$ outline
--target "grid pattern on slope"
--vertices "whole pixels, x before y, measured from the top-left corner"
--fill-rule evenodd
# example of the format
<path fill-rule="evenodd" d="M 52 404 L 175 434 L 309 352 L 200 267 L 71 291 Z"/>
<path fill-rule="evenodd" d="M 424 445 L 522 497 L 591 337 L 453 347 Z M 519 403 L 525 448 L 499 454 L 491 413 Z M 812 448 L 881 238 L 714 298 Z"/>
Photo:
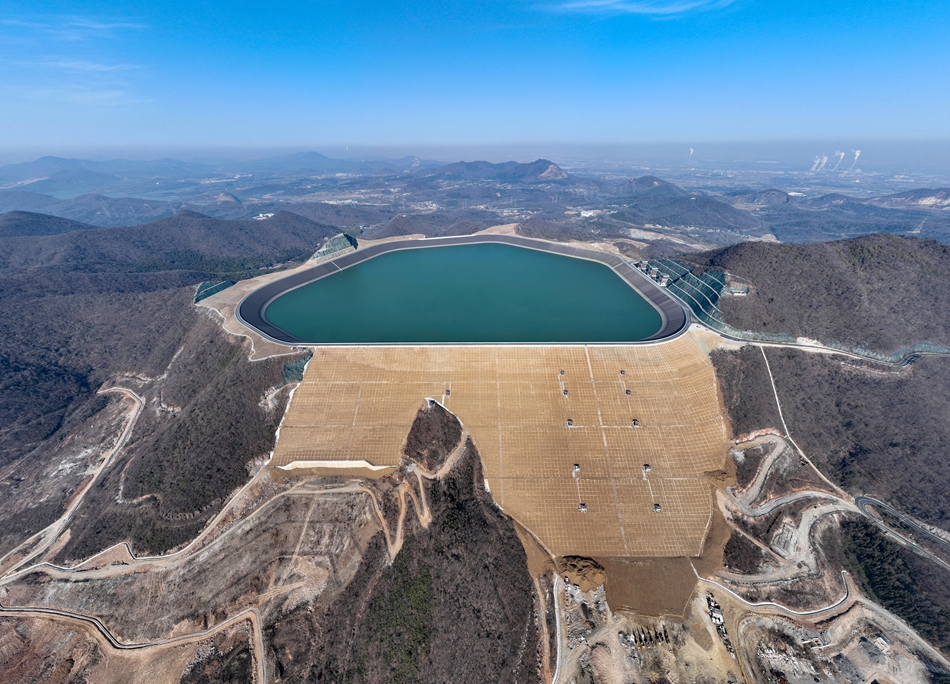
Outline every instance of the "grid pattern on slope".
<path fill-rule="evenodd" d="M 727 436 L 711 363 L 692 333 L 675 340 L 652 346 L 536 347 L 366 347 L 317 349 L 285 418 L 272 464 L 286 465 L 295 461 L 365 460 L 374 465 L 397 465 L 413 416 L 428 396 L 436 399 L 461 418 L 482 454 L 485 476 L 499 505 L 534 532 L 554 554 L 668 556 L 699 554 L 712 508 L 710 487 L 703 473 L 720 468 L 727 451 Z"/>

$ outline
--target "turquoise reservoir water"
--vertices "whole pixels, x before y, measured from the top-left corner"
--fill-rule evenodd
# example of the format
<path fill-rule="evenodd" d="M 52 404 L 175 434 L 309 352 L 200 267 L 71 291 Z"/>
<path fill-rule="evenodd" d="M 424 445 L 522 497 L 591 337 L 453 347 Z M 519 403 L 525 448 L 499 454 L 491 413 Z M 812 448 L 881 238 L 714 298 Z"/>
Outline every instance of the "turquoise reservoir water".
<path fill-rule="evenodd" d="M 281 295 L 264 310 L 267 321 L 300 339 L 314 343 L 411 343 L 624 342 L 645 339 L 659 330 L 662 322 L 657 310 L 602 263 L 501 244 L 476 244 L 391 251 Z"/>

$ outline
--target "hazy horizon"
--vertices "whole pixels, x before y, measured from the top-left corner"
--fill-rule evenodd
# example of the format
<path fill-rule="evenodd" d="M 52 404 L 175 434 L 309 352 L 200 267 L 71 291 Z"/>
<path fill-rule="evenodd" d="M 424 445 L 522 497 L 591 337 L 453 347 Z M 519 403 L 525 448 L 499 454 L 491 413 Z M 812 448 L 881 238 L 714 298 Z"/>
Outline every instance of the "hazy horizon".
<path fill-rule="evenodd" d="M 849 166 L 858 150 L 862 169 L 893 170 L 906 167 L 922 171 L 950 171 L 950 139 L 922 141 L 879 140 L 849 141 L 820 140 L 800 141 L 693 142 L 592 144 L 552 143 L 464 145 L 311 145 L 243 147 L 194 147 L 180 146 L 124 147 L 113 146 L 0 149 L 0 165 L 26 163 L 45 156 L 100 161 L 119 159 L 143 161 L 171 158 L 189 162 L 248 161 L 308 152 L 316 152 L 332 158 L 353 160 L 413 157 L 446 162 L 483 160 L 492 162 L 513 161 L 525 162 L 543 158 L 568 166 L 598 166 L 647 164 L 702 167 L 717 164 L 727 168 L 776 165 L 807 170 L 817 157 L 828 156 L 834 165 L 836 153 L 843 154 Z"/>

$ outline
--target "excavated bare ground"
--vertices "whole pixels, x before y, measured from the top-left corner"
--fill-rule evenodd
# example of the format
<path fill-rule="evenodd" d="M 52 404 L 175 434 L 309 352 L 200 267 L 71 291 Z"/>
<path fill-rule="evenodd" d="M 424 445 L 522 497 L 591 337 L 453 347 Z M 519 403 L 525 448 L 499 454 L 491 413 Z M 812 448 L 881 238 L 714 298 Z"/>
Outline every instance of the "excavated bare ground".
<path fill-rule="evenodd" d="M 0 679 L 5 682 L 41 682 L 53 684 L 84 682 L 91 684 L 205 684 L 213 682 L 249 682 L 253 679 L 248 634 L 245 625 L 239 624 L 205 639 L 185 643 L 139 650 L 116 650 L 92 627 L 79 621 L 38 617 L 0 617 Z"/>
<path fill-rule="evenodd" d="M 288 681 L 346 682 L 439 681 L 466 682 L 537 682 L 541 647 L 528 562 L 511 521 L 499 511 L 483 488 L 480 458 L 471 441 L 446 479 L 425 484 L 432 520 L 427 530 L 414 522 L 406 531 L 405 545 L 390 565 L 386 545 L 381 533 L 373 539 L 354 578 L 344 592 L 327 601 L 319 600 L 312 610 L 298 610 L 272 624 L 267 637 L 278 672 Z"/>
<path fill-rule="evenodd" d="M 606 569 L 608 580 L 606 585 L 607 599 L 613 611 L 628 610 L 643 616 L 677 615 L 682 616 L 696 584 L 696 576 L 688 558 L 654 558 L 646 559 L 624 558 L 602 559 Z"/>
<path fill-rule="evenodd" d="M 197 554 L 176 562 L 154 563 L 143 572 L 116 572 L 114 567 L 70 575 L 36 571 L 8 588 L 3 605 L 56 608 L 99 617 L 121 641 L 153 641 L 167 636 L 204 630 L 249 607 L 259 607 L 265 615 L 278 614 L 309 601 L 329 585 L 345 585 L 354 573 L 366 544 L 362 528 L 368 524 L 376 532 L 367 497 L 352 493 L 324 497 L 305 492 L 296 492 L 276 497 L 246 524 L 239 526 Z"/>
<path fill-rule="evenodd" d="M 562 595 L 564 642 L 560 681 L 589 684 L 667 682 L 688 682 L 692 684 L 737 683 L 738 665 L 729 655 L 709 619 L 705 605 L 705 595 L 695 594 L 687 610 L 685 619 L 673 616 L 653 618 L 626 612 L 616 613 L 609 609 L 602 590 L 585 592 L 569 584 Z"/>
<path fill-rule="evenodd" d="M 89 676 L 103 657 L 98 642 L 85 629 L 71 627 L 62 628 L 46 619 L 0 617 L 0 667 L 8 681 L 24 682 L 45 681 L 58 683 L 81 680 Z"/>
<path fill-rule="evenodd" d="M 558 651 L 557 604 L 555 597 L 555 581 L 557 574 L 557 566 L 549 553 L 532 533 L 512 519 L 516 533 L 526 553 L 529 573 L 534 583 L 536 604 L 540 606 L 538 610 L 538 622 L 542 637 L 541 658 L 542 681 L 550 683 L 557 668 Z"/>
<path fill-rule="evenodd" d="M 806 490 L 837 494 L 834 488 L 817 473 L 813 466 L 803 459 L 794 451 L 790 448 L 786 448 L 773 464 L 763 484 L 760 496 L 752 505 L 756 507 L 761 505 L 768 500 L 775 499 L 796 492 Z"/>
<path fill-rule="evenodd" d="M 233 516 L 229 513 L 210 535 L 180 556 L 136 561 L 121 546 L 83 565 L 81 571 L 38 570 L 2 587 L 0 597 L 5 606 L 42 606 L 98 617 L 121 642 L 155 641 L 209 630 L 251 607 L 261 611 L 269 677 L 287 681 L 349 681 L 358 674 L 361 682 L 410 680 L 535 682 L 545 670 L 541 603 L 513 522 L 500 511 L 484 488 L 479 453 L 469 440 L 443 480 L 426 480 L 411 473 L 421 465 L 409 460 L 394 475 L 378 480 L 288 478 L 272 483 L 266 471 Z M 101 635 L 75 621 L 59 618 L 46 621 L 57 634 L 1 654 L 23 653 L 24 662 L 69 667 L 64 681 L 75 681 L 79 671 L 93 661 L 106 672 L 128 671 L 127 681 L 162 681 L 143 677 L 160 660 L 163 679 L 195 682 L 248 681 L 257 657 L 256 638 L 247 640 L 250 622 L 237 620 L 246 632 L 243 643 L 222 633 L 202 640 L 203 651 L 181 651 L 178 660 L 164 653 L 172 647 L 150 647 L 137 652 L 139 661 L 129 660 L 129 652 L 112 649 Z M 421 410 L 406 443 L 422 445 L 421 457 L 434 467 L 456 451 L 462 433 L 456 419 L 443 410 Z M 380 512 L 389 531 L 406 540 L 394 560 L 381 529 Z M 58 633 L 75 623 L 81 627 L 71 640 Z M 31 620 L 24 616 L 3 623 L 21 625 Z M 101 681 L 123 681 L 122 677 L 109 675 Z M 401 534 L 397 521 L 405 518 Z"/>
<path fill-rule="evenodd" d="M 613 611 L 629 611 L 637 615 L 649 617 L 670 616 L 683 617 L 686 613 L 689 602 L 696 589 L 697 575 L 710 576 L 723 567 L 723 551 L 731 533 L 731 529 L 717 508 L 714 514 L 702 555 L 695 558 L 648 558 L 642 559 L 615 557 L 598 559 L 606 571 L 606 598 Z"/>
<path fill-rule="evenodd" d="M 55 521 L 63 512 L 71 497 L 86 484 L 90 475 L 101 462 L 103 453 L 112 448 L 122 430 L 131 402 L 123 397 L 112 395 L 101 395 L 90 403 L 85 412 L 72 417 L 63 433 L 64 437 L 34 451 L 10 467 L 0 470 L 0 517 L 4 522 L 0 535 L 0 557 L 36 531 Z"/>
<path fill-rule="evenodd" d="M 534 535 L 523 526 L 513 520 L 516 532 L 522 544 L 527 555 L 528 568 L 531 576 L 536 578 L 551 575 L 556 572 L 556 566 L 549 552 L 545 549 Z"/>
<path fill-rule="evenodd" d="M 607 574 L 603 565 L 593 559 L 574 556 L 566 556 L 559 559 L 558 566 L 558 573 L 571 583 L 579 586 L 582 591 L 586 592 L 591 591 L 606 583 Z"/>

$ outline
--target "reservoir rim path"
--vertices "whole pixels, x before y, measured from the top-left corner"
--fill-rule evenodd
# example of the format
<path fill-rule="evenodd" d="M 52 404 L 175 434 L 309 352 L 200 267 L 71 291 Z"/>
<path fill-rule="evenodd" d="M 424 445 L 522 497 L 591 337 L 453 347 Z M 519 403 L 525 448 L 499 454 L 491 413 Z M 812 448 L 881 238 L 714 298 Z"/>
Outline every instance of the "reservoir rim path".
<path fill-rule="evenodd" d="M 489 233 L 472 235 L 400 240 L 376 243 L 265 284 L 244 297 L 235 309 L 237 320 L 272 342 L 286 346 L 547 346 L 618 345 L 650 344 L 671 339 L 685 332 L 691 319 L 690 314 L 678 300 L 620 256 L 608 252 L 519 236 Z M 658 331 L 641 340 L 621 342 L 495 342 L 414 342 L 316 343 L 298 338 L 269 322 L 266 317 L 266 309 L 275 300 L 287 293 L 386 253 L 405 250 L 492 243 L 512 246 L 600 263 L 606 266 L 649 304 L 660 315 L 661 325 Z"/>

